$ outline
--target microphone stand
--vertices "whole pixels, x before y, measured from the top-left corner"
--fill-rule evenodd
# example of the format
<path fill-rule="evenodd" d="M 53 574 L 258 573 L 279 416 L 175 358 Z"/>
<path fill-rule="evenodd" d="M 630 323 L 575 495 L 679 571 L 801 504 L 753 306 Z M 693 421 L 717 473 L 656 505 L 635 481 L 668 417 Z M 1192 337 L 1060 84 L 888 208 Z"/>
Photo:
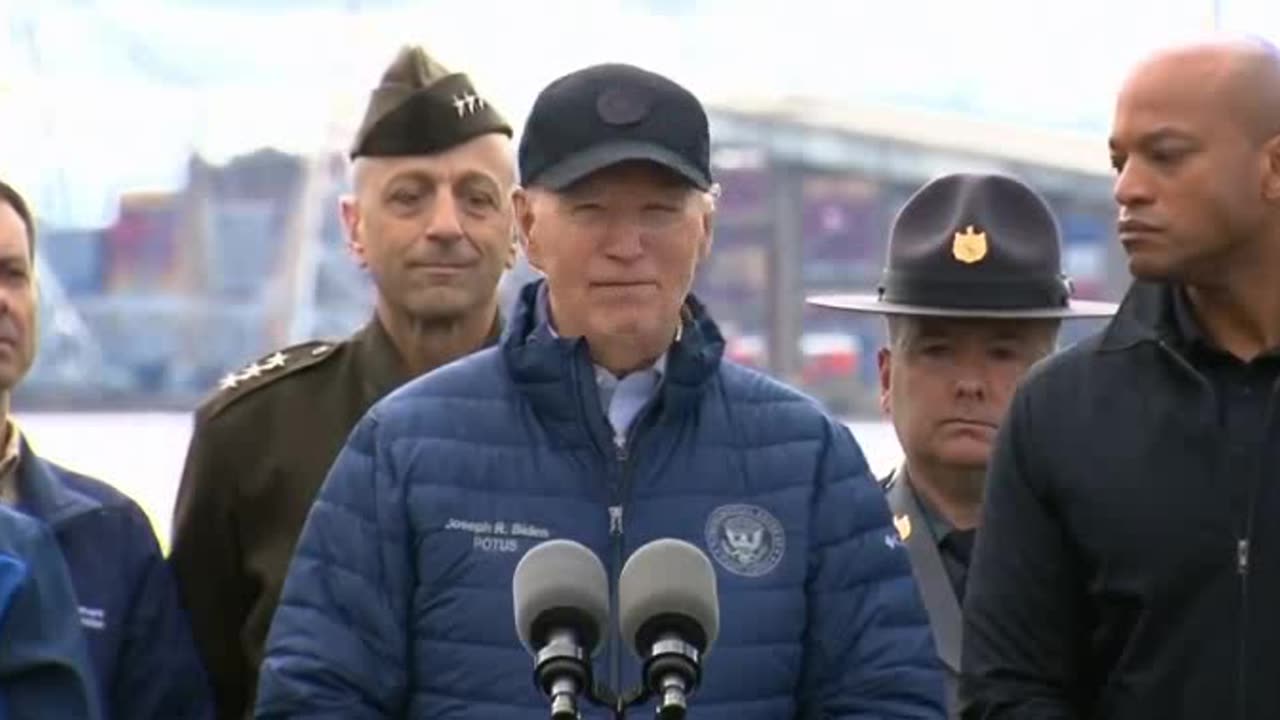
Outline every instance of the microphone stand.
<path fill-rule="evenodd" d="M 689 644 L 674 634 L 663 634 L 656 642 L 644 664 L 645 683 L 622 694 L 617 694 L 601 683 L 587 684 L 582 690 L 587 700 L 607 709 L 614 720 L 625 720 L 627 707 L 659 697 L 655 715 L 660 720 L 688 720 L 688 697 L 701 681 L 701 654 L 696 646 Z"/>
<path fill-rule="evenodd" d="M 634 691 L 622 696 L 618 696 L 609 688 L 601 684 L 597 684 L 588 689 L 588 699 L 600 706 L 607 709 L 614 720 L 624 720 L 627 702 L 627 698 L 634 695 Z"/>
<path fill-rule="evenodd" d="M 646 689 L 660 697 L 656 716 L 662 720 L 685 720 L 688 710 L 688 697 L 695 689 L 701 680 L 700 653 L 697 647 L 685 641 L 673 632 L 660 636 L 643 664 Z"/>
<path fill-rule="evenodd" d="M 591 688 L 591 666 L 587 661 L 574 633 L 567 631 L 559 631 L 552 634 L 550 641 L 536 656 L 535 681 L 550 698 L 550 720 L 579 720 L 578 694 Z"/>

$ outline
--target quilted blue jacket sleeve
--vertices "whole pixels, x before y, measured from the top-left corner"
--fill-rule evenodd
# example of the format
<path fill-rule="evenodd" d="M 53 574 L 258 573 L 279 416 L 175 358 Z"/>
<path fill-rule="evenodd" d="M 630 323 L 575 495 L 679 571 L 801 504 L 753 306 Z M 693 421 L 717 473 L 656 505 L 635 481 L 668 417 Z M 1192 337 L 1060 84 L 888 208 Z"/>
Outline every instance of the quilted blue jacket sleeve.
<path fill-rule="evenodd" d="M 908 556 L 893 526 L 887 503 L 855 441 L 845 427 L 829 422 L 828 441 L 813 509 L 813 535 L 808 592 L 808 615 L 799 717 L 812 720 L 861 719 L 945 719 L 944 670 L 938 658 L 929 625 L 912 575 Z"/>
<path fill-rule="evenodd" d="M 407 674 L 411 629 L 407 624 L 410 593 L 411 551 L 404 511 L 403 486 L 379 440 L 379 424 L 373 413 L 359 422 L 330 472 L 306 522 L 282 592 L 282 598 L 270 629 L 261 673 L 255 716 L 260 719 L 306 720 L 324 718 L 359 720 L 402 717 L 407 701 Z"/>

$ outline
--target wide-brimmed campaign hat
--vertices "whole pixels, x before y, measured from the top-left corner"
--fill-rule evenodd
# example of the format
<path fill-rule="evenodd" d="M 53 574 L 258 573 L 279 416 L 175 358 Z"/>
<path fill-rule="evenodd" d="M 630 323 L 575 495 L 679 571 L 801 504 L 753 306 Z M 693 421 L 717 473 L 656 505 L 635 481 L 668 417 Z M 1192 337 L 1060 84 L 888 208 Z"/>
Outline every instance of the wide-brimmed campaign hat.
<path fill-rule="evenodd" d="M 1116 304 L 1072 299 L 1072 284 L 1061 268 L 1061 243 L 1058 224 L 1047 202 L 1028 185 L 1005 175 L 960 173 L 943 176 L 927 183 L 906 202 L 894 221 L 888 245 L 888 261 L 876 294 L 819 295 L 808 298 L 809 304 L 836 309 L 884 314 L 979 318 L 1075 318 L 1111 316 L 1116 310 Z"/>

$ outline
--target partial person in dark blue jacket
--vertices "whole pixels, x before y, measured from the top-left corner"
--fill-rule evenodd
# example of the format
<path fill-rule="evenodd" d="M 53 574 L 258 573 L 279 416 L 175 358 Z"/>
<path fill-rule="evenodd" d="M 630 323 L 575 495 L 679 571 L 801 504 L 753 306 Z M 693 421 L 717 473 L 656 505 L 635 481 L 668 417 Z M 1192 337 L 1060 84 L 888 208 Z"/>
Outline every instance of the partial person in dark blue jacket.
<path fill-rule="evenodd" d="M 710 252 L 714 199 L 706 114 L 697 98 L 670 80 L 628 65 L 590 67 L 554 82 L 536 100 L 518 151 L 523 187 L 513 196 L 528 256 L 547 279 L 526 286 L 502 343 L 412 381 L 374 406 L 352 432 L 308 517 L 268 639 L 256 711 L 258 718 L 480 718 L 500 720 L 546 716 L 547 703 L 531 680 L 532 666 L 512 623 L 511 574 L 525 551 L 545 538 L 567 538 L 586 544 L 602 559 L 614 583 L 629 554 L 655 538 L 674 537 L 697 544 L 714 560 L 720 593 L 721 632 L 695 699 L 695 716 L 706 720 L 802 718 L 943 718 L 943 674 L 902 543 L 860 449 L 847 430 L 812 401 L 769 378 L 721 359 L 725 342 L 705 309 L 689 292 L 697 265 Z M 614 628 L 594 666 L 598 681 L 624 694 L 641 685 L 640 666 L 621 644 Z M 610 717 L 612 711 L 587 705 L 585 718 Z"/>
<path fill-rule="evenodd" d="M 78 614 L 87 639 L 106 720 L 172 720 L 209 717 L 211 711 L 207 681 L 196 654 L 186 613 L 181 609 L 175 585 L 149 521 L 137 504 L 105 483 L 71 472 L 39 457 L 26 442 L 9 413 L 9 396 L 33 363 L 36 342 L 36 289 L 33 268 L 35 237 L 30 210 L 13 187 L 0 182 L 0 503 L 13 506 L 51 527 L 69 569 L 78 599 Z"/>
<path fill-rule="evenodd" d="M 31 718 L 57 718 L 61 720 L 97 720 L 102 717 L 92 668 L 79 621 L 75 594 L 68 572 L 53 535 L 40 522 L 0 505 L 0 720 Z"/>

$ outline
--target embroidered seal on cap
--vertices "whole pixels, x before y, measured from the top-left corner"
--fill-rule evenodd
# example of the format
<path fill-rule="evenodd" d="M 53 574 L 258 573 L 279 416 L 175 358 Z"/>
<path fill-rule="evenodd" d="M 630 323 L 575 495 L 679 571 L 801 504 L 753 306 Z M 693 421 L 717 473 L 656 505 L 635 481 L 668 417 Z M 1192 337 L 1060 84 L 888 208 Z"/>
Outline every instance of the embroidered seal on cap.
<path fill-rule="evenodd" d="M 610 125 L 619 126 L 633 125 L 640 122 L 649 115 L 652 105 L 650 94 L 639 88 L 615 88 L 604 90 L 597 98 L 596 109 L 601 120 Z"/>

